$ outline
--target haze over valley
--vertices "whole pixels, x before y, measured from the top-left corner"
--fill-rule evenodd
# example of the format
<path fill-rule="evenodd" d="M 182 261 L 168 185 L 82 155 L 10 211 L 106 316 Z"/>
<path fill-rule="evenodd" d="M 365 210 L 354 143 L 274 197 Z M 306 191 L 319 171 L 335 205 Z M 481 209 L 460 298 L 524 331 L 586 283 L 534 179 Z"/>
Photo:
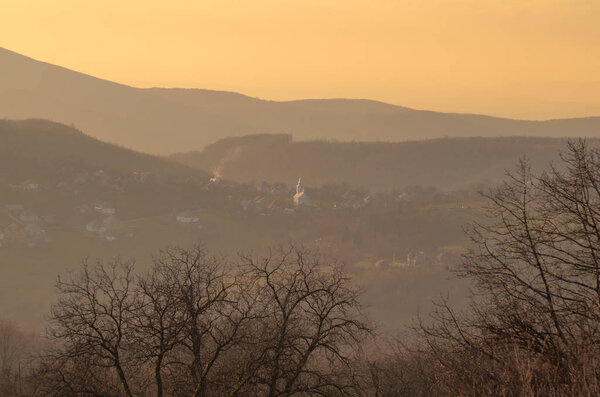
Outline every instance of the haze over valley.
<path fill-rule="evenodd" d="M 61 0 L 30 2 L 7 0 L 0 17 L 0 155 L 0 397 L 479 397 L 596 396 L 600 394 L 600 105 L 597 72 L 600 68 L 600 3 L 539 0 L 526 1 L 424 0 L 420 1 L 356 0 L 170 1 Z"/>

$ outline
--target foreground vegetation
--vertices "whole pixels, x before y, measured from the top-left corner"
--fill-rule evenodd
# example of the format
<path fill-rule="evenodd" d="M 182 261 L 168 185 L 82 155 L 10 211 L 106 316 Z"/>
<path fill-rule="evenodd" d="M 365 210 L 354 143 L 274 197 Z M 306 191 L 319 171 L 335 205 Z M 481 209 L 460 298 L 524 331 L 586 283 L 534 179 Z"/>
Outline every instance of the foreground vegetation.
<path fill-rule="evenodd" d="M 374 331 L 360 304 L 360 292 L 340 265 L 308 250 L 293 246 L 274 250 L 266 256 L 241 255 L 236 261 L 212 256 L 201 247 L 164 249 L 147 272 L 135 273 L 133 263 L 117 259 L 92 265 L 85 262 L 79 271 L 58 278 L 57 287 L 60 297 L 51 310 L 49 335 L 41 340 L 27 336 L 6 322 L 0 328 L 1 395 L 92 396 L 311 396 L 594 396 L 600 394 L 598 369 L 600 320 L 600 152 L 581 142 L 571 142 L 562 157 L 563 166 L 535 175 L 524 160 L 503 184 L 488 193 L 487 219 L 469 229 L 472 245 L 456 272 L 474 282 L 475 292 L 470 309 L 458 312 L 443 300 L 434 315 L 415 324 L 411 333 L 386 341 Z"/>

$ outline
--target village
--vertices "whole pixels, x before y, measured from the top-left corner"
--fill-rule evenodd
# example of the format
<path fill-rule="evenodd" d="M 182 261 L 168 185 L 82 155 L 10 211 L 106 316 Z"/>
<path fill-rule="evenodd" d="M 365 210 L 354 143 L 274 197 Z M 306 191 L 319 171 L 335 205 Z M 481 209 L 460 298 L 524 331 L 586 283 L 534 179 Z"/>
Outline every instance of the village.
<path fill-rule="evenodd" d="M 5 200 L 0 205 L 0 249 L 18 249 L 43 250 L 53 246 L 53 234 L 59 231 L 79 234 L 97 244 L 103 245 L 134 240 L 140 231 L 151 232 L 153 228 L 175 228 L 175 232 L 205 241 L 215 240 L 232 232 L 219 220 L 228 219 L 231 225 L 243 225 L 261 231 L 266 242 L 273 235 L 306 241 L 339 251 L 341 256 L 359 267 L 379 268 L 401 268 L 448 262 L 448 256 L 456 256 L 456 249 L 442 248 L 455 246 L 457 242 L 437 243 L 433 237 L 428 245 L 394 240 L 393 235 L 417 228 L 427 229 L 432 226 L 420 224 L 423 220 L 415 217 L 414 209 L 425 206 L 436 208 L 452 216 L 471 210 L 472 192 L 441 192 L 434 189 L 420 188 L 399 192 L 373 192 L 342 186 L 325 186 L 306 190 L 303 179 L 299 177 L 293 190 L 283 183 L 238 184 L 220 179 L 176 178 L 161 180 L 150 172 L 133 172 L 125 175 L 98 169 L 74 172 L 52 181 L 25 180 L 21 183 L 6 183 L 3 188 Z M 390 222 L 393 218 L 402 219 L 398 223 Z M 177 191 L 178 195 L 169 195 L 168 191 Z M 420 241 L 410 237 L 405 240 Z M 372 222 L 380 218 L 378 225 Z"/>

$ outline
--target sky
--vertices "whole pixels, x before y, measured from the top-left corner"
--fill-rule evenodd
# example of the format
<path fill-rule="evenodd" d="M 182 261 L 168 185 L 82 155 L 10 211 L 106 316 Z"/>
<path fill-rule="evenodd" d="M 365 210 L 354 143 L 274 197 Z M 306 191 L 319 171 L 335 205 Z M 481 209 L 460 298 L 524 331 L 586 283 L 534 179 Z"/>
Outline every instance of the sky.
<path fill-rule="evenodd" d="M 184 87 L 234 91 L 265 99 L 280 100 L 341 97 L 374 99 L 408 107 L 451 112 L 481 113 L 516 118 L 540 119 L 600 115 L 600 0 L 168 0 L 0 0 L 0 46 L 31 57 L 120 83 L 142 87 Z"/>

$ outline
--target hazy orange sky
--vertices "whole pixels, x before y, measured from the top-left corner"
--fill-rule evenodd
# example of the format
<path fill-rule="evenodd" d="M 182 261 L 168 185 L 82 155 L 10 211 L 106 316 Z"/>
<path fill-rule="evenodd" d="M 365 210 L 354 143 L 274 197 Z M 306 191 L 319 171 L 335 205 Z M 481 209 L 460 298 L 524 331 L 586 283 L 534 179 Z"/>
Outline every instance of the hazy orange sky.
<path fill-rule="evenodd" d="M 600 115 L 600 0 L 202 0 L 0 0 L 0 46 L 39 59 L 107 79 L 135 86 L 172 86 L 229 90 L 273 100 L 325 97 L 371 98 L 415 108 L 447 111 L 483 113 L 522 118 L 541 118 Z"/>

